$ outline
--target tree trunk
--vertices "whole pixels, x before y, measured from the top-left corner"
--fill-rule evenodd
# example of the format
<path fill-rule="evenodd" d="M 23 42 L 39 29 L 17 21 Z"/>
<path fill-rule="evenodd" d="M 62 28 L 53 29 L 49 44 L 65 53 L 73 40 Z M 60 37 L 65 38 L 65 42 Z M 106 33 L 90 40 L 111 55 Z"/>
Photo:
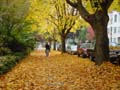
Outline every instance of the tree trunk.
<path fill-rule="evenodd" d="M 56 50 L 56 40 L 54 40 L 53 44 L 54 46 L 53 45 L 53 50 Z"/>
<path fill-rule="evenodd" d="M 66 39 L 62 34 L 61 38 L 62 48 L 62 53 L 65 53 L 66 51 L 65 43 L 66 45 L 65 41 Z"/>
<path fill-rule="evenodd" d="M 92 26 L 95 31 L 95 33 L 96 37 L 95 35 L 96 39 L 95 52 L 95 62 L 97 65 L 101 65 L 104 61 L 108 61 L 109 59 L 109 41 L 107 33 L 107 25 L 106 24 L 102 24 L 105 22 L 98 23 L 100 22 L 97 23 Z M 107 23 L 106 21 L 105 23 Z"/>

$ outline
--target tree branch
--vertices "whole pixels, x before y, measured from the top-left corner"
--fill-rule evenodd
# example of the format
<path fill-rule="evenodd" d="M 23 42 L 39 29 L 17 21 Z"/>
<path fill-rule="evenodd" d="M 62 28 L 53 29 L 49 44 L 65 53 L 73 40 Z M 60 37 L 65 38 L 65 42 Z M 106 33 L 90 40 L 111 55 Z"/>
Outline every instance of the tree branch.
<path fill-rule="evenodd" d="M 113 1 L 114 0 L 105 0 L 102 2 L 99 1 L 100 4 L 102 9 L 104 10 L 108 10 Z"/>
<path fill-rule="evenodd" d="M 66 37 L 68 34 L 75 24 L 75 20 L 72 25 L 68 28 L 65 34 Z"/>
<path fill-rule="evenodd" d="M 78 10 L 82 18 L 84 18 L 84 20 L 89 21 L 88 17 L 90 17 L 90 14 L 89 13 L 85 8 L 82 3 L 82 0 L 77 0 L 77 3 L 73 3 L 69 0 L 66 0 L 68 4 L 72 6 L 73 8 L 76 4 L 77 6 L 76 7 Z"/>
<path fill-rule="evenodd" d="M 49 21 L 55 25 L 57 28 L 58 26 L 55 22 L 55 21 L 49 19 Z"/>
<path fill-rule="evenodd" d="M 70 0 L 66 0 L 67 3 L 73 7 L 76 8 L 78 7 L 78 4 L 76 3 L 71 2 Z"/>
<path fill-rule="evenodd" d="M 113 1 L 114 0 L 106 0 L 106 2 L 107 6 L 106 4 L 107 10 L 109 8 Z"/>

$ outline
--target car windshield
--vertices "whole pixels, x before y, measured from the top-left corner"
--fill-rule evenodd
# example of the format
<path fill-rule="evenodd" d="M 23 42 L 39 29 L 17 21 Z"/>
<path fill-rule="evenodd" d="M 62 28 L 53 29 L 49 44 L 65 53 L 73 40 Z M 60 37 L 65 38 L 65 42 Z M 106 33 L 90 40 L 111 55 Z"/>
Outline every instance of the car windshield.
<path fill-rule="evenodd" d="M 84 43 L 79 47 L 84 48 L 93 48 L 93 45 L 90 43 Z"/>

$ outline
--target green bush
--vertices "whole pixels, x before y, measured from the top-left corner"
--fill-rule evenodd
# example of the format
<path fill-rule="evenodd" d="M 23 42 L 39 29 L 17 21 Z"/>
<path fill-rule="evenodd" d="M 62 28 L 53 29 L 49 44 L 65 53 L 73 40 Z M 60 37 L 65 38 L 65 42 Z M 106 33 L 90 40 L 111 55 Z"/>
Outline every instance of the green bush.
<path fill-rule="evenodd" d="M 9 41 L 8 46 L 13 52 L 24 52 L 26 48 L 26 47 L 23 42 L 19 41 L 19 39 L 15 39 L 17 38 L 13 39 L 10 43 Z"/>
<path fill-rule="evenodd" d="M 11 51 L 16 52 L 22 52 L 27 54 L 31 52 L 30 51 L 34 49 L 35 47 L 36 42 L 35 35 L 32 33 L 24 33 L 24 32 L 20 34 L 15 36 L 14 34 L 12 37 L 13 38 L 9 40 L 7 47 L 11 49 Z"/>
<path fill-rule="evenodd" d="M 19 30 L 19 33 L 13 30 L 11 34 L 10 32 L 9 35 L 6 31 L 5 33 L 5 30 L 0 31 L 1 35 L 0 33 L 0 74 L 6 73 L 9 70 L 14 66 L 25 56 L 31 52 L 34 48 L 36 43 L 36 39 L 35 38 L 36 34 L 35 32 L 31 32 L 28 30 L 22 28 L 20 32 Z"/>
<path fill-rule="evenodd" d="M 0 47 L 0 56 L 3 56 L 11 53 L 11 50 L 9 48 L 5 47 Z"/>
<path fill-rule="evenodd" d="M 21 59 L 22 57 L 23 59 L 23 55 L 22 54 L 20 55 L 21 54 L 18 55 L 14 56 L 16 55 L 11 55 L 1 56 L 0 59 L 0 74 L 1 74 L 5 73 L 17 64 Z"/>

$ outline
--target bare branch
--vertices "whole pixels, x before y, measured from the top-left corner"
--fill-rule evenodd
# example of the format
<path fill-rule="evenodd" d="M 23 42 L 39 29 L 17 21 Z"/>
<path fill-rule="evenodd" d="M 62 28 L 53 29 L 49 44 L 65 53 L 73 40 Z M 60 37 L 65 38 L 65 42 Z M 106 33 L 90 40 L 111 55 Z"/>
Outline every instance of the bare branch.
<path fill-rule="evenodd" d="M 102 9 L 104 10 L 108 10 L 108 9 L 112 3 L 114 1 L 112 0 L 105 0 L 101 2 L 99 1 L 100 4 Z"/>
<path fill-rule="evenodd" d="M 49 19 L 50 22 L 53 23 L 57 28 L 58 26 L 54 21 Z"/>
<path fill-rule="evenodd" d="M 109 8 L 113 1 L 114 0 L 105 0 L 107 5 L 106 4 L 107 10 Z"/>
<path fill-rule="evenodd" d="M 73 7 L 76 8 L 78 7 L 78 4 L 76 3 L 71 2 L 70 0 L 66 0 L 67 3 Z"/>
<path fill-rule="evenodd" d="M 77 0 L 77 3 L 76 3 L 72 3 L 70 0 L 66 0 L 68 4 L 70 4 L 73 8 L 74 6 L 74 4 L 78 5 L 77 6 L 76 8 L 77 8 L 82 18 L 84 18 L 84 20 L 88 21 L 88 17 L 91 15 L 89 13 L 83 5 L 82 2 L 82 0 Z"/>

